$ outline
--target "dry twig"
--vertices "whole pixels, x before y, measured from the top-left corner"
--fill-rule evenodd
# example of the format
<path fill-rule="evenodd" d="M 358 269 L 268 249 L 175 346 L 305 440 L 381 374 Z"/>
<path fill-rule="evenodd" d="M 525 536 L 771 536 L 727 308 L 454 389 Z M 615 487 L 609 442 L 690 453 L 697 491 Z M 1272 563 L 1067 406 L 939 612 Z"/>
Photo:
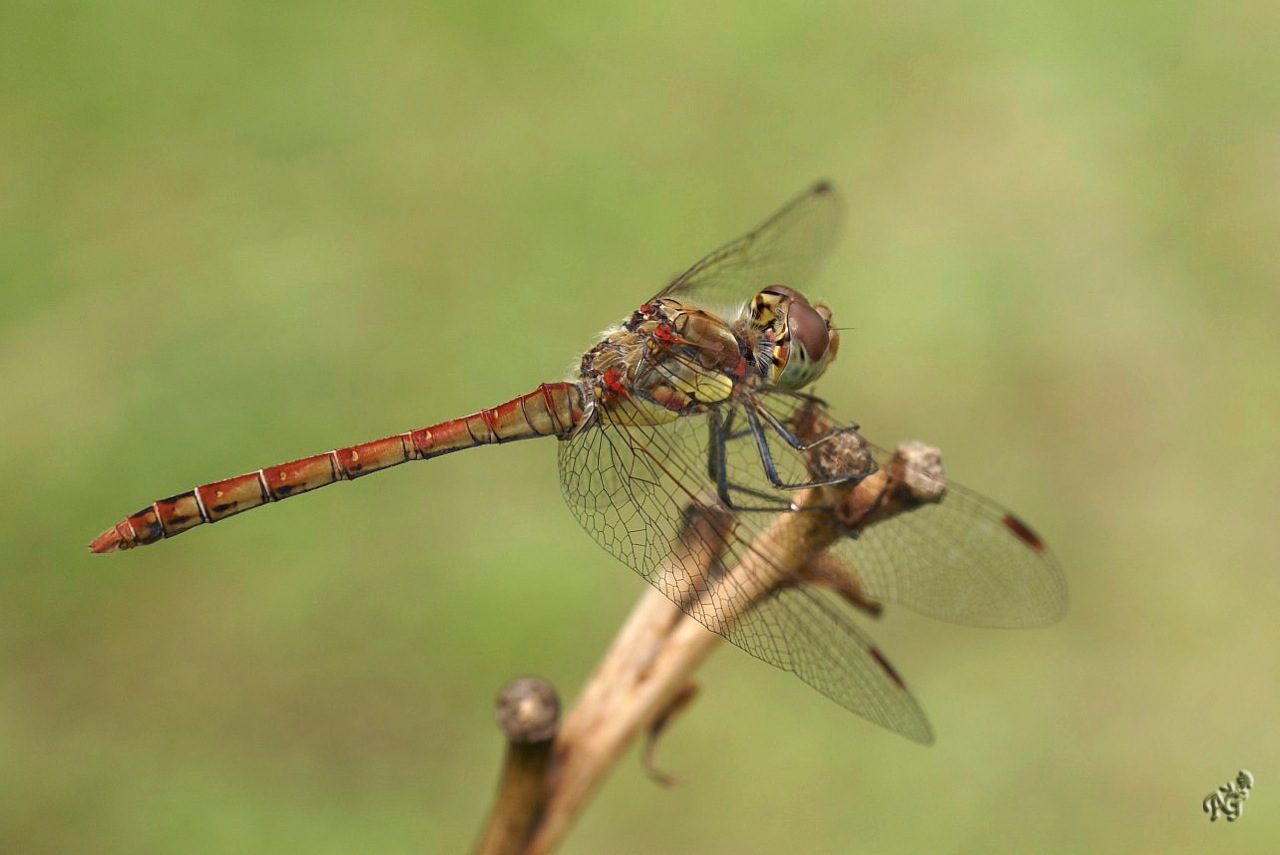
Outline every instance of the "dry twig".
<path fill-rule="evenodd" d="M 684 702 L 692 674 L 722 638 L 687 615 L 655 588 L 644 594 L 599 664 L 555 739 L 541 800 L 528 814 L 530 834 L 525 849 L 481 851 L 519 851 L 531 855 L 551 852 L 560 843 L 594 791 L 630 743 L 642 733 L 660 731 L 666 718 Z M 681 554 L 680 542 L 725 543 L 734 521 L 731 515 L 708 502 L 685 514 L 686 535 L 678 540 L 670 559 L 695 578 L 709 580 L 697 596 L 712 597 L 720 585 L 732 585 L 738 615 L 779 584 L 810 584 L 828 587 L 858 608 L 875 616 L 881 605 L 864 594 L 855 569 L 839 563 L 825 551 L 841 536 L 940 498 L 946 487 L 936 449 L 908 442 L 876 472 L 851 486 L 810 488 L 797 494 L 798 507 L 820 504 L 836 509 L 815 524 L 814 515 L 781 513 L 742 560 L 719 579 L 712 579 L 712 566 L 724 550 L 697 550 L 697 558 L 706 566 L 689 568 L 691 553 Z M 816 471 L 839 465 L 852 472 L 849 455 L 865 452 L 858 437 L 849 431 L 849 444 L 823 442 L 809 465 Z M 727 628 L 737 615 L 725 614 L 722 627 Z M 821 435 L 822 425 L 811 425 L 810 435 Z M 494 813 L 511 809 L 500 800 Z"/>
<path fill-rule="evenodd" d="M 545 776 L 559 722 L 559 698 L 550 683 L 536 678 L 519 678 L 503 689 L 497 700 L 497 718 L 508 743 L 497 799 L 477 848 L 479 855 L 506 855 L 523 851 L 532 829 L 542 809 L 545 793 Z"/>

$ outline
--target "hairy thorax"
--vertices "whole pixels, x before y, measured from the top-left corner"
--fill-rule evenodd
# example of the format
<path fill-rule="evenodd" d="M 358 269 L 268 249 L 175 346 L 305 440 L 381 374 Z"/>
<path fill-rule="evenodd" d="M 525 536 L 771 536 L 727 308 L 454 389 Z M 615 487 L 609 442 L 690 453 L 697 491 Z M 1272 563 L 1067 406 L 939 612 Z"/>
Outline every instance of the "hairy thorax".
<path fill-rule="evenodd" d="M 704 411 L 706 407 L 725 401 L 756 380 L 755 362 L 751 356 L 754 346 L 739 323 L 733 329 L 709 313 L 671 299 L 659 299 L 640 307 L 624 324 L 605 332 L 600 342 L 583 355 L 579 375 L 594 394 L 597 411 L 603 420 L 620 425 L 649 425 L 669 422 L 679 417 Z"/>

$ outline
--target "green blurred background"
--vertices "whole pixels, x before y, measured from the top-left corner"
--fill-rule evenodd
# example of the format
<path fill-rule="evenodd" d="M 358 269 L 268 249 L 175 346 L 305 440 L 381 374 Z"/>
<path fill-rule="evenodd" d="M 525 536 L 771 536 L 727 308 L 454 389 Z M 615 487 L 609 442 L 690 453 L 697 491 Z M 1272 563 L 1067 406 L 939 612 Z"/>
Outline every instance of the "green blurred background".
<path fill-rule="evenodd" d="M 361 480 L 136 553 L 91 558 L 84 543 L 145 502 L 204 481 L 467 413 L 561 376 L 595 336 L 708 249 L 748 228 L 818 176 L 836 180 L 850 204 L 843 244 L 815 288 L 849 330 L 821 393 L 883 443 L 919 437 L 943 448 L 951 476 L 1018 509 L 1056 549 L 1071 581 L 1072 613 L 1052 629 L 1016 633 L 955 628 L 896 611 L 873 629 L 928 711 L 939 741 L 925 750 L 851 716 L 792 678 L 726 648 L 702 671 L 702 695 L 660 746 L 660 764 L 685 780 L 675 791 L 652 785 L 632 755 L 620 765 L 571 837 L 565 852 L 1264 851 L 1280 843 L 1276 583 L 1280 392 L 1280 8 L 1273 2 L 787 4 L 650 4 L 632 11 L 589 4 L 82 3 L 6 2 L 0 34 L 0 382 L 3 386 L 0 613 L 0 852 L 455 852 L 471 846 L 488 805 L 502 748 L 491 717 L 495 691 L 519 673 L 547 675 L 571 699 L 643 587 L 584 535 L 559 498 L 553 441 L 479 450 Z M 1241 821 L 1209 824 L 1199 802 L 1243 767 L 1258 779 Z"/>

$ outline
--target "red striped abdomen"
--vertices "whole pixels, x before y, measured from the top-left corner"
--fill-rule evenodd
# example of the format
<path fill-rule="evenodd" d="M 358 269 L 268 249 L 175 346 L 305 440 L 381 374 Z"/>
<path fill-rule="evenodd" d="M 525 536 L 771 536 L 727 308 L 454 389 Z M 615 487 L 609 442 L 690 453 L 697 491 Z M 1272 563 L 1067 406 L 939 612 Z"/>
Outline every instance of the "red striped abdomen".
<path fill-rule="evenodd" d="M 541 384 L 536 390 L 490 409 L 421 429 L 292 461 L 221 481 L 210 483 L 151 504 L 104 532 L 89 545 L 94 553 L 109 552 L 150 544 L 206 522 L 211 523 L 247 510 L 343 480 L 349 480 L 414 459 L 426 459 L 465 448 L 543 436 L 567 438 L 583 419 L 583 392 L 574 382 Z"/>

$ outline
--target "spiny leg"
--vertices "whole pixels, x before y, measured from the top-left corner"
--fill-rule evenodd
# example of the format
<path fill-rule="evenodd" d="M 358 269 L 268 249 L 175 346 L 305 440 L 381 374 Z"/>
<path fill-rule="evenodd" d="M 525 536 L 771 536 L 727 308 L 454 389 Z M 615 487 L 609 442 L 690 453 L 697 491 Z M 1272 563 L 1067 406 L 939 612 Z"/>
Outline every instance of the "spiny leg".
<path fill-rule="evenodd" d="M 784 480 L 778 473 L 762 425 L 754 407 L 745 412 L 764 470 L 772 485 L 780 489 L 795 490 L 814 487 L 853 484 L 877 470 L 874 464 L 865 471 L 851 474 L 844 474 L 791 483 Z M 799 452 L 806 452 L 825 440 L 837 435 L 841 431 L 831 430 L 813 442 L 805 443 L 784 427 L 780 421 L 765 408 L 761 407 L 759 411 L 780 436 Z"/>
<path fill-rule="evenodd" d="M 727 441 L 735 436 L 730 434 L 730 428 L 736 411 L 730 408 L 728 417 L 723 416 L 719 408 L 712 408 L 708 415 L 709 438 L 708 475 L 715 484 L 718 498 L 725 507 L 734 511 L 756 511 L 777 512 L 792 509 L 792 504 L 768 493 L 730 482 L 727 471 Z M 760 500 L 765 504 L 759 506 L 739 504 L 731 497 L 731 491 Z M 744 432 L 736 436 L 745 436 Z"/>

